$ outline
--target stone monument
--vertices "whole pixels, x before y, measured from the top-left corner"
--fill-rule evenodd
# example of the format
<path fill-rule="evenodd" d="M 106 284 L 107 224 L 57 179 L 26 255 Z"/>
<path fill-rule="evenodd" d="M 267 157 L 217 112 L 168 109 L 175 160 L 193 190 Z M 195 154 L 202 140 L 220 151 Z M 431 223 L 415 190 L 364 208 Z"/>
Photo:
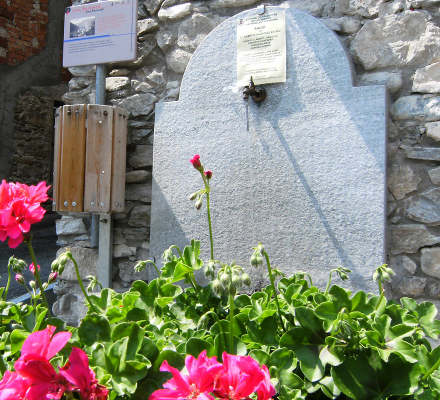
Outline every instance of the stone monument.
<path fill-rule="evenodd" d="M 324 285 L 332 268 L 343 266 L 352 270 L 347 287 L 377 291 L 371 275 L 376 267 L 385 262 L 386 144 L 386 92 L 383 86 L 353 86 L 350 62 L 338 37 L 318 20 L 299 10 L 285 8 L 286 28 L 287 70 L 285 83 L 266 84 L 267 99 L 259 105 L 243 100 L 242 90 L 237 83 L 236 52 L 236 31 L 238 22 L 261 11 L 256 9 L 243 12 L 227 20 L 210 33 L 197 49 L 188 65 L 182 81 L 179 101 L 157 104 L 155 126 L 150 256 L 159 261 L 163 250 L 174 244 L 183 247 L 193 238 L 201 240 L 204 260 L 209 259 L 209 237 L 205 210 L 196 211 L 187 195 L 203 187 L 200 176 L 188 161 L 197 152 L 206 168 L 213 170 L 211 197 L 215 258 L 248 266 L 252 247 L 261 241 L 270 255 L 273 264 L 288 274 L 300 270 L 309 272 L 316 284 Z M 264 12 L 269 13 L 280 8 L 267 6 Z"/>

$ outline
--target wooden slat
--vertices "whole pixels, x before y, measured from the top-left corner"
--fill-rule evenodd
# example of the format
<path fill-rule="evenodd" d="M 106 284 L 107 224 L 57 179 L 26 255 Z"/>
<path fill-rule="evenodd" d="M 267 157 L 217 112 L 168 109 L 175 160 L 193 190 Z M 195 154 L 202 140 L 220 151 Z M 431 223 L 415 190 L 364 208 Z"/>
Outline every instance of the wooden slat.
<path fill-rule="evenodd" d="M 79 212 L 83 211 L 84 179 L 84 167 L 85 151 L 86 131 L 85 127 L 86 115 L 86 109 L 85 105 L 75 105 L 71 106 L 63 106 L 61 145 L 61 157 L 59 173 L 59 186 L 57 206 L 57 210 L 62 211 L 66 211 Z"/>
<path fill-rule="evenodd" d="M 112 130 L 113 122 L 113 110 L 111 106 L 95 105 L 87 105 L 87 111 L 88 115 L 87 122 L 87 127 L 85 175 L 84 211 L 91 212 L 108 213 L 110 209 L 111 181 L 112 169 L 112 150 L 113 134 Z"/>
<path fill-rule="evenodd" d="M 61 157 L 61 139 L 62 117 L 62 107 L 58 107 L 55 112 L 54 138 L 54 156 L 53 179 L 53 197 L 52 210 L 57 211 L 59 202 L 59 176 Z"/>
<path fill-rule="evenodd" d="M 123 212 L 125 207 L 125 182 L 126 160 L 127 123 L 128 114 L 122 109 L 115 107 L 114 110 L 113 124 L 114 128 L 113 135 L 113 148 L 112 171 L 112 177 L 111 210 L 113 212 Z"/>

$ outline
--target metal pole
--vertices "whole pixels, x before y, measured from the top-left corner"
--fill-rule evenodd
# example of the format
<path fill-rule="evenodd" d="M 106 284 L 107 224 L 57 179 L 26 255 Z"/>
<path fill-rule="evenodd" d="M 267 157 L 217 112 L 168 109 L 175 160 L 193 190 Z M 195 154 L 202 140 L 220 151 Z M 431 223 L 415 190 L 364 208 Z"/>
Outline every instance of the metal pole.
<path fill-rule="evenodd" d="M 99 216 L 94 214 L 92 215 L 91 238 L 91 245 L 95 247 L 99 242 L 98 253 L 97 280 L 105 287 L 112 287 L 112 251 L 113 247 L 112 230 L 112 218 L 111 214 L 103 214 Z M 100 64 L 96 66 L 96 95 L 95 100 L 96 104 L 100 104 L 105 105 L 105 87 L 106 69 L 104 64 Z"/>
<path fill-rule="evenodd" d="M 100 64 L 96 66 L 96 79 L 95 92 L 96 90 L 95 97 L 95 104 L 100 104 L 105 105 L 105 85 L 106 69 L 104 64 Z M 91 248 L 98 248 L 99 236 L 99 216 L 95 214 L 92 214 L 91 227 Z"/>

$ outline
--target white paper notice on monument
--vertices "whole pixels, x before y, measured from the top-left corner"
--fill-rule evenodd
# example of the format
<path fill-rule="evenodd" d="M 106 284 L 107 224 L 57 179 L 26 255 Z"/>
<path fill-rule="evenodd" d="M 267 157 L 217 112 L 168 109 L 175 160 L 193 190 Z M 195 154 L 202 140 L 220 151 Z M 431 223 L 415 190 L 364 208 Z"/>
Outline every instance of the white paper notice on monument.
<path fill-rule="evenodd" d="M 237 27 L 237 82 L 239 86 L 248 86 L 251 76 L 255 84 L 262 84 L 286 82 L 286 42 L 285 11 L 278 10 L 252 15 L 252 16 L 239 19 Z"/>
<path fill-rule="evenodd" d="M 116 0 L 99 2 L 67 7 L 65 11 L 63 55 L 63 66 L 67 67 L 94 64 L 101 64 L 111 62 L 133 60 L 136 56 L 137 0 Z"/>

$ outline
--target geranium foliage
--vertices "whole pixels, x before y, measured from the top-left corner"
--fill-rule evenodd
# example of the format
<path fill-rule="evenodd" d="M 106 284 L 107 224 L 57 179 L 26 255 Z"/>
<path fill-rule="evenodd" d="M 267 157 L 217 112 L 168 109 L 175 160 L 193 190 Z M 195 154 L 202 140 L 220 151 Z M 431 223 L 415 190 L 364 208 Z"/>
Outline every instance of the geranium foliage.
<path fill-rule="evenodd" d="M 269 400 L 321 399 L 392 400 L 402 399 L 433 400 L 440 398 L 440 348 L 432 348 L 428 339 L 438 339 L 440 327 L 435 306 L 428 302 L 419 303 L 409 298 L 403 298 L 398 302 L 386 300 L 383 283 L 392 275 L 392 270 L 384 264 L 373 273 L 378 285 L 378 294 L 352 291 L 331 283 L 335 273 L 343 280 L 349 279 L 349 270 L 341 267 L 331 270 L 326 288 L 316 287 L 307 273 L 299 272 L 288 278 L 270 266 L 269 254 L 260 242 L 250 253 L 250 267 L 224 263 L 214 258 L 214 246 L 209 205 L 212 172 L 205 169 L 197 154 L 189 161 L 201 175 L 204 187 L 190 196 L 198 210 L 206 198 L 210 243 L 210 260 L 200 259 L 200 243 L 195 239 L 183 249 L 172 246 L 164 252 L 162 269 L 151 260 L 138 261 L 134 269 L 154 268 L 157 277 L 148 282 L 136 280 L 128 291 L 120 293 L 108 288 L 88 294 L 79 275 L 78 266 L 69 250 L 52 263 L 51 282 L 61 275 L 67 262 L 72 261 L 89 310 L 77 327 L 66 327 L 62 321 L 52 317 L 34 281 L 29 282 L 32 304 L 16 304 L 6 301 L 7 289 L 0 288 L 0 400 L 72 399 L 89 400 L 185 400 Z M 9 238 L 11 247 L 24 239 L 33 255 L 29 235 L 30 225 L 39 218 L 38 204 L 46 198 L 47 186 L 43 184 L 28 188 L 4 182 L 0 185 L 0 241 Z M 8 265 L 9 278 L 15 272 L 17 282 L 27 287 L 22 272 L 28 267 L 24 261 L 11 258 Z M 267 286 L 249 292 L 249 268 L 261 269 L 258 275 L 266 274 Z M 39 268 L 34 255 L 31 270 L 38 282 Z M 90 286 L 96 286 L 96 279 L 91 277 Z M 40 290 L 48 283 L 37 282 Z M 205 285 L 200 284 L 203 271 Z"/>

